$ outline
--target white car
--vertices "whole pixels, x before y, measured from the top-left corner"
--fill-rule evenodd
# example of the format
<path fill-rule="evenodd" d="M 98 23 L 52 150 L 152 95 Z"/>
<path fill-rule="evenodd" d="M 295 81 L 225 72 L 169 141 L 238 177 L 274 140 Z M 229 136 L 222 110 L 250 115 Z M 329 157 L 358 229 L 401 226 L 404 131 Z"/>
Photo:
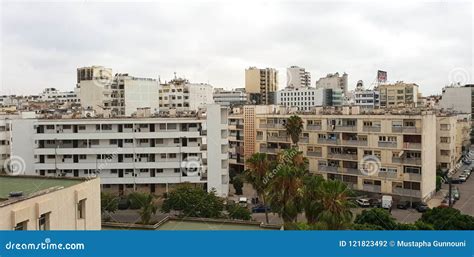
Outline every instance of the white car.
<path fill-rule="evenodd" d="M 462 182 L 468 181 L 467 180 L 467 175 L 463 174 L 459 176 L 459 180 Z"/>
<path fill-rule="evenodd" d="M 368 199 L 357 199 L 356 202 L 360 207 L 370 207 L 370 203 Z"/>
<path fill-rule="evenodd" d="M 465 174 L 468 178 L 471 174 L 471 170 L 467 169 L 463 171 L 462 175 L 464 175 Z"/>

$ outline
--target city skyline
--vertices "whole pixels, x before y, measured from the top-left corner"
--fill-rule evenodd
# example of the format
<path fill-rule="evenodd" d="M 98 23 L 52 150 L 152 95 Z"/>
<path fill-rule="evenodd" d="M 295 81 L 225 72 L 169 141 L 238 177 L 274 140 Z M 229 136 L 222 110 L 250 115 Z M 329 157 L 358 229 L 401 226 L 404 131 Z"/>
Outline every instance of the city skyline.
<path fill-rule="evenodd" d="M 362 79 L 367 87 L 374 81 L 378 69 L 388 71 L 388 81 L 393 82 L 400 80 L 418 84 L 423 95 L 440 94 L 442 87 L 453 82 L 472 83 L 472 4 L 459 2 L 451 3 L 424 3 L 375 6 L 370 2 L 360 3 L 291 2 L 281 1 L 271 5 L 266 2 L 220 3 L 206 0 L 197 4 L 179 2 L 175 3 L 160 1 L 152 3 L 120 3 L 114 4 L 90 2 L 55 3 L 2 3 L 1 16 L 1 40 L 2 44 L 1 67 L 1 94 L 36 94 L 46 87 L 53 87 L 63 90 L 72 90 L 75 85 L 75 68 L 92 65 L 101 65 L 112 68 L 114 73 L 128 73 L 133 76 L 159 78 L 163 81 L 173 78 L 174 72 L 194 82 L 208 82 L 215 87 L 234 88 L 245 86 L 245 69 L 251 66 L 262 68 L 271 67 L 279 70 L 279 89 L 285 88 L 286 68 L 295 65 L 305 68 L 311 73 L 313 87 L 315 81 L 329 73 L 349 73 L 349 90 L 354 89 L 357 81 Z M 20 9 L 24 16 L 16 15 Z"/>

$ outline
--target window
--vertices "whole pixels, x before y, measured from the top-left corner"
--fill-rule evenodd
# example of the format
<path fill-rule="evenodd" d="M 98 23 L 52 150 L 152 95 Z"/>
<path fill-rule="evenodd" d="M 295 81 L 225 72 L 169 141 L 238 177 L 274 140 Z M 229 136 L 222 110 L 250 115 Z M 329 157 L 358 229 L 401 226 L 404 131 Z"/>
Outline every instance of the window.
<path fill-rule="evenodd" d="M 170 153 L 168 156 L 168 158 L 172 159 L 176 158 L 177 155 L 174 153 Z"/>
<path fill-rule="evenodd" d="M 79 155 L 79 159 L 83 160 L 87 159 L 87 156 L 85 155 Z"/>
<path fill-rule="evenodd" d="M 39 230 L 50 230 L 50 224 L 49 213 L 41 214 L 38 220 L 38 226 Z"/>
<path fill-rule="evenodd" d="M 449 156 L 450 155 L 450 151 L 448 150 L 440 150 L 440 155 L 445 156 Z"/>
<path fill-rule="evenodd" d="M 85 219 L 85 207 L 86 199 L 84 199 L 80 200 L 77 204 L 77 215 L 78 219 Z"/>
<path fill-rule="evenodd" d="M 84 125 L 79 125 L 78 128 L 78 130 L 86 130 L 86 126 Z"/>
<path fill-rule="evenodd" d="M 14 226 L 14 230 L 27 230 L 27 222 L 29 221 L 22 221 L 24 222 L 17 223 L 15 227 Z"/>
<path fill-rule="evenodd" d="M 49 130 L 50 130 L 54 129 L 54 125 L 46 125 L 46 129 Z"/>
<path fill-rule="evenodd" d="M 448 137 L 441 137 L 440 140 L 441 143 L 450 143 L 450 138 Z"/>

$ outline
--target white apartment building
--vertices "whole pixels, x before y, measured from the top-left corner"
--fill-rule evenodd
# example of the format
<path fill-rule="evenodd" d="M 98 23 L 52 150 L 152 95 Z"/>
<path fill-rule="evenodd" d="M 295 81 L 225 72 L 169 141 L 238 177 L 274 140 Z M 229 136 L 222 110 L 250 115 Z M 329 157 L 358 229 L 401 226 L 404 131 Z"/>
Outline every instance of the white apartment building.
<path fill-rule="evenodd" d="M 443 88 L 442 96 L 439 102 L 439 108 L 455 111 L 461 113 L 474 113 L 474 85 L 467 85 L 463 86 L 451 86 Z"/>
<path fill-rule="evenodd" d="M 353 92 L 354 101 L 354 105 L 359 106 L 362 108 L 367 108 L 372 109 L 379 106 L 379 97 L 380 95 L 378 91 L 374 90 L 357 90 Z"/>
<path fill-rule="evenodd" d="M 225 90 L 222 88 L 216 88 L 214 89 L 213 98 L 215 103 L 218 104 L 225 106 L 236 106 L 243 105 L 247 103 L 247 95 L 245 91 L 245 88 L 241 88 L 229 90 Z"/>
<path fill-rule="evenodd" d="M 326 89 L 322 88 L 318 89 L 309 87 L 291 88 L 288 87 L 284 89 L 277 91 L 276 102 L 277 105 L 282 105 L 288 107 L 297 107 L 299 111 L 309 111 L 316 106 L 338 106 L 342 104 L 342 91 L 337 89 Z"/>
<path fill-rule="evenodd" d="M 160 111 L 168 111 L 174 109 L 178 111 L 196 111 L 200 108 L 206 105 L 214 103 L 213 96 L 213 88 L 211 85 L 203 83 L 191 83 L 187 80 L 182 78 L 175 78 L 167 83 L 161 84 L 159 87 L 159 107 Z"/>
<path fill-rule="evenodd" d="M 327 74 L 327 76 L 325 77 L 320 78 L 316 83 L 316 88 L 337 89 L 341 89 L 344 94 L 347 93 L 348 85 L 348 74 L 344 73 L 341 75 L 337 72 L 333 74 Z"/>
<path fill-rule="evenodd" d="M 305 70 L 305 68 L 297 67 L 299 66 L 290 66 L 287 70 L 287 87 L 297 88 L 304 87 L 310 87 L 311 85 L 311 77 L 310 73 Z"/>
<path fill-rule="evenodd" d="M 77 93 L 73 91 L 60 91 L 55 88 L 47 88 L 43 90 L 43 92 L 39 94 L 38 101 L 50 102 L 65 103 L 78 103 L 81 101 L 80 100 Z M 77 87 L 76 90 L 78 90 Z"/>
<path fill-rule="evenodd" d="M 167 116 L 142 118 L 116 118 L 106 119 L 102 118 L 82 119 L 25 119 L 9 120 L 10 128 L 10 156 L 20 156 L 25 164 L 24 170 L 26 175 L 78 177 L 100 176 L 103 189 L 121 193 L 128 191 L 144 191 L 158 194 L 169 191 L 169 187 L 182 183 L 202 184 L 210 191 L 214 189 L 219 196 L 227 196 L 229 183 L 228 168 L 228 146 L 227 109 L 216 105 L 208 105 L 204 114 Z"/>

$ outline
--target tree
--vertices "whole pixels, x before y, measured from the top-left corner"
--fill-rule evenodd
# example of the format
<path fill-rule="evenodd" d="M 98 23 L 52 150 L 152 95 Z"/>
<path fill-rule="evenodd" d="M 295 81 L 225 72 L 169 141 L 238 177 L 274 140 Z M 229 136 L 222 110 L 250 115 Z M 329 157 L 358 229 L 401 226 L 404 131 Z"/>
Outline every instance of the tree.
<path fill-rule="evenodd" d="M 243 190 L 244 180 L 243 176 L 239 174 L 239 175 L 234 176 L 232 180 L 232 184 L 235 190 L 236 194 L 237 195 L 241 195 L 243 194 Z"/>
<path fill-rule="evenodd" d="M 349 209 L 355 206 L 347 198 L 352 195 L 352 191 L 350 191 L 344 183 L 338 180 L 326 180 L 320 188 L 321 202 L 323 210 L 318 216 L 318 221 L 325 222 L 330 230 L 338 230 L 346 228 L 350 223 L 352 219 L 352 213 Z"/>
<path fill-rule="evenodd" d="M 301 168 L 286 164 L 284 164 L 277 167 L 275 176 L 270 181 L 268 192 L 269 200 L 271 208 L 276 211 L 283 220 L 285 224 L 295 222 L 297 218 L 298 213 L 300 213 L 302 208 L 302 196 L 303 178 L 306 171 Z"/>
<path fill-rule="evenodd" d="M 156 214 L 158 208 L 157 207 L 154 202 L 154 196 L 150 194 L 146 194 L 144 198 L 140 203 L 141 208 L 139 212 L 142 224 L 149 224 L 151 219 L 152 215 Z"/>
<path fill-rule="evenodd" d="M 436 191 L 439 191 L 441 189 L 442 185 L 442 180 L 443 180 L 441 176 L 436 176 Z"/>
<path fill-rule="evenodd" d="M 145 201 L 147 200 L 147 194 L 138 192 L 133 192 L 128 195 L 128 198 L 130 202 L 130 209 L 140 209 Z"/>
<path fill-rule="evenodd" d="M 185 184 L 179 186 L 173 191 L 168 194 L 168 197 L 164 201 L 162 207 L 162 211 L 166 213 L 173 211 L 179 212 L 178 216 L 192 217 L 215 218 L 221 217 L 224 206 L 223 199 L 219 198 L 214 192 L 207 192 L 201 188 L 199 188 L 189 184 Z"/>
<path fill-rule="evenodd" d="M 228 214 L 229 218 L 233 219 L 244 220 L 250 220 L 251 218 L 251 213 L 248 208 L 243 207 L 237 204 L 231 204 L 228 208 Z"/>
<path fill-rule="evenodd" d="M 397 229 L 397 224 L 396 219 L 392 217 L 390 213 L 386 210 L 381 208 L 372 208 L 374 209 L 367 210 L 363 210 L 361 214 L 357 215 L 354 221 L 355 224 L 366 224 L 379 226 L 384 229 L 387 230 L 392 230 Z"/>
<path fill-rule="evenodd" d="M 116 212 L 118 208 L 118 204 L 119 200 L 118 197 L 110 193 L 105 192 L 101 192 L 101 212 L 105 215 L 105 219 L 108 220 L 110 220 L 110 214 L 111 214 Z"/>
<path fill-rule="evenodd" d="M 324 182 L 324 179 L 320 176 L 314 176 L 310 175 L 304 177 L 303 182 L 303 194 L 302 201 L 303 207 L 308 224 L 316 224 L 318 217 L 322 211 L 323 207 L 321 201 L 321 192 L 320 188 Z"/>
<path fill-rule="evenodd" d="M 299 137 L 302 132 L 303 128 L 303 121 L 300 117 L 296 115 L 293 115 L 287 119 L 286 122 L 285 126 L 287 134 L 289 135 L 294 145 L 298 146 Z"/>
<path fill-rule="evenodd" d="M 384 230 L 383 228 L 377 225 L 369 224 L 355 224 L 355 223 L 351 225 L 351 230 Z"/>
<path fill-rule="evenodd" d="M 435 230 L 474 230 L 474 217 L 467 215 L 463 214 L 458 210 L 453 208 L 447 207 L 442 208 L 438 207 L 429 210 L 423 214 L 419 221 L 432 225 Z"/>
<path fill-rule="evenodd" d="M 266 203 L 266 197 L 265 190 L 267 186 L 267 174 L 270 170 L 272 165 L 268 159 L 266 153 L 254 153 L 246 162 L 248 169 L 244 171 L 244 177 L 247 182 L 252 185 L 257 194 L 262 201 L 265 206 Z M 268 213 L 265 208 L 265 213 L 266 223 L 269 223 Z"/>

